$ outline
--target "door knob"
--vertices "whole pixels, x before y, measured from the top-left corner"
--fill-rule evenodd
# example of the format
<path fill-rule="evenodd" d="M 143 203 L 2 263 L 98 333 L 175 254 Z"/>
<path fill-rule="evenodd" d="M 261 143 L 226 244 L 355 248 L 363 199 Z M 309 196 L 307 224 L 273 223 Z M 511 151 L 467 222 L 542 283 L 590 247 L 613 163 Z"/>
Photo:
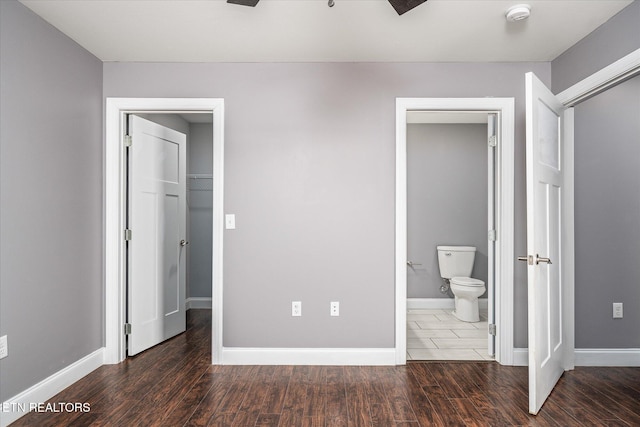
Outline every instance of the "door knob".
<path fill-rule="evenodd" d="M 536 259 L 535 261 L 536 265 L 540 263 L 543 263 L 552 264 L 551 260 L 548 258 L 540 257 L 537 253 L 536 255 Z"/>
<path fill-rule="evenodd" d="M 522 261 L 527 262 L 528 265 L 532 265 L 533 263 L 533 257 L 531 256 L 518 256 L 517 259 L 518 261 Z"/>
<path fill-rule="evenodd" d="M 189 244 L 189 242 L 183 239 L 180 242 L 180 246 L 184 247 L 185 246 Z"/>
<path fill-rule="evenodd" d="M 537 265 L 541 263 L 553 264 L 552 263 L 552 261 L 548 258 L 541 257 L 537 254 L 536 253 L 535 260 L 533 256 L 518 256 L 517 259 L 519 261 L 524 261 L 528 263 L 528 265 L 533 265 L 534 263 Z"/>
<path fill-rule="evenodd" d="M 416 263 L 412 261 L 407 261 L 407 265 L 411 267 L 416 266 L 423 265 L 420 263 Z"/>

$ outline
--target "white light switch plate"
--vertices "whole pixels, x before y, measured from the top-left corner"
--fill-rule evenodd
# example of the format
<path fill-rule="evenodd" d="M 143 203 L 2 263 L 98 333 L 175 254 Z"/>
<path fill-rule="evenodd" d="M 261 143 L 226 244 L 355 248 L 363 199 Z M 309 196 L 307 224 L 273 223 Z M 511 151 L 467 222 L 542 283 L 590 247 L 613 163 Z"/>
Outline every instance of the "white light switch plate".
<path fill-rule="evenodd" d="M 228 229 L 234 229 L 236 228 L 235 223 L 235 215 L 233 214 L 226 214 L 225 217 L 225 228 Z"/>
<path fill-rule="evenodd" d="M 613 318 L 623 318 L 623 303 L 613 303 Z"/>

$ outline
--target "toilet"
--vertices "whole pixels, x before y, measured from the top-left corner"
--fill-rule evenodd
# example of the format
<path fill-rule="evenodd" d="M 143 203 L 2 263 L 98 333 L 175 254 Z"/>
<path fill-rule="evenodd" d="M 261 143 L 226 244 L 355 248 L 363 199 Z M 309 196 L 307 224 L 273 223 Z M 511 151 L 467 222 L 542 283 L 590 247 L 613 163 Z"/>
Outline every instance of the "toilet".
<path fill-rule="evenodd" d="M 449 282 L 450 288 L 454 295 L 455 299 L 455 309 L 453 313 L 459 320 L 467 322 L 477 322 L 480 320 L 479 316 L 478 299 L 485 291 L 485 283 L 481 280 L 470 278 L 473 267 L 475 256 L 476 248 L 471 246 L 437 246 L 439 267 L 441 277 Z"/>

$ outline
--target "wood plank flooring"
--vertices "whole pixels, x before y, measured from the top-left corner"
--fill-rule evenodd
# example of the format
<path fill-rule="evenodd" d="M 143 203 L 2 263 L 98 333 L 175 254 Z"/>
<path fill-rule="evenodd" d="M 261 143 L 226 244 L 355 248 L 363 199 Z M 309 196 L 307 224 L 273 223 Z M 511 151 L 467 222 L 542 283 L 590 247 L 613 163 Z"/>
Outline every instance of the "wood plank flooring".
<path fill-rule="evenodd" d="M 51 399 L 51 403 L 70 402 L 90 403 L 90 412 L 57 413 L 29 413 L 11 426 L 283 426 L 287 427 L 346 426 L 418 427 L 425 426 L 640 426 L 640 368 L 579 368 L 564 375 L 538 416 L 527 414 L 527 368 L 501 366 L 493 362 L 417 362 L 395 367 L 291 366 L 214 366 L 210 364 L 210 310 L 189 310 L 188 315 L 189 328 L 187 332 L 119 364 L 103 366 Z"/>

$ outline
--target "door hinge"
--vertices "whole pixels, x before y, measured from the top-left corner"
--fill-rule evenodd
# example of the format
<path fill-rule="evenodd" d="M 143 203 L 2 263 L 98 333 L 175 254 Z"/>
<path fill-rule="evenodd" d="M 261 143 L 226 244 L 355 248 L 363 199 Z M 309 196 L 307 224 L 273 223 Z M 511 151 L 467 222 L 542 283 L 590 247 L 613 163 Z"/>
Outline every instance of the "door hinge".
<path fill-rule="evenodd" d="M 124 331 L 125 335 L 130 335 L 131 333 L 132 327 L 130 323 L 125 323 L 124 326 Z"/>
<path fill-rule="evenodd" d="M 124 232 L 124 237 L 125 241 L 131 241 L 132 239 L 132 230 L 128 229 L 125 229 Z"/>
<path fill-rule="evenodd" d="M 489 230 L 488 235 L 489 242 L 490 241 L 496 241 L 497 239 L 497 235 L 496 230 Z"/>
<path fill-rule="evenodd" d="M 497 139 L 495 135 L 491 135 L 493 136 L 489 136 L 488 141 L 489 148 L 490 147 L 496 147 L 497 145 Z"/>
<path fill-rule="evenodd" d="M 496 336 L 496 325 L 494 324 L 489 324 L 488 326 L 489 334 L 493 336 Z"/>
<path fill-rule="evenodd" d="M 124 138 L 124 146 L 127 147 L 131 147 L 132 145 L 132 137 L 129 135 L 125 135 Z"/>

